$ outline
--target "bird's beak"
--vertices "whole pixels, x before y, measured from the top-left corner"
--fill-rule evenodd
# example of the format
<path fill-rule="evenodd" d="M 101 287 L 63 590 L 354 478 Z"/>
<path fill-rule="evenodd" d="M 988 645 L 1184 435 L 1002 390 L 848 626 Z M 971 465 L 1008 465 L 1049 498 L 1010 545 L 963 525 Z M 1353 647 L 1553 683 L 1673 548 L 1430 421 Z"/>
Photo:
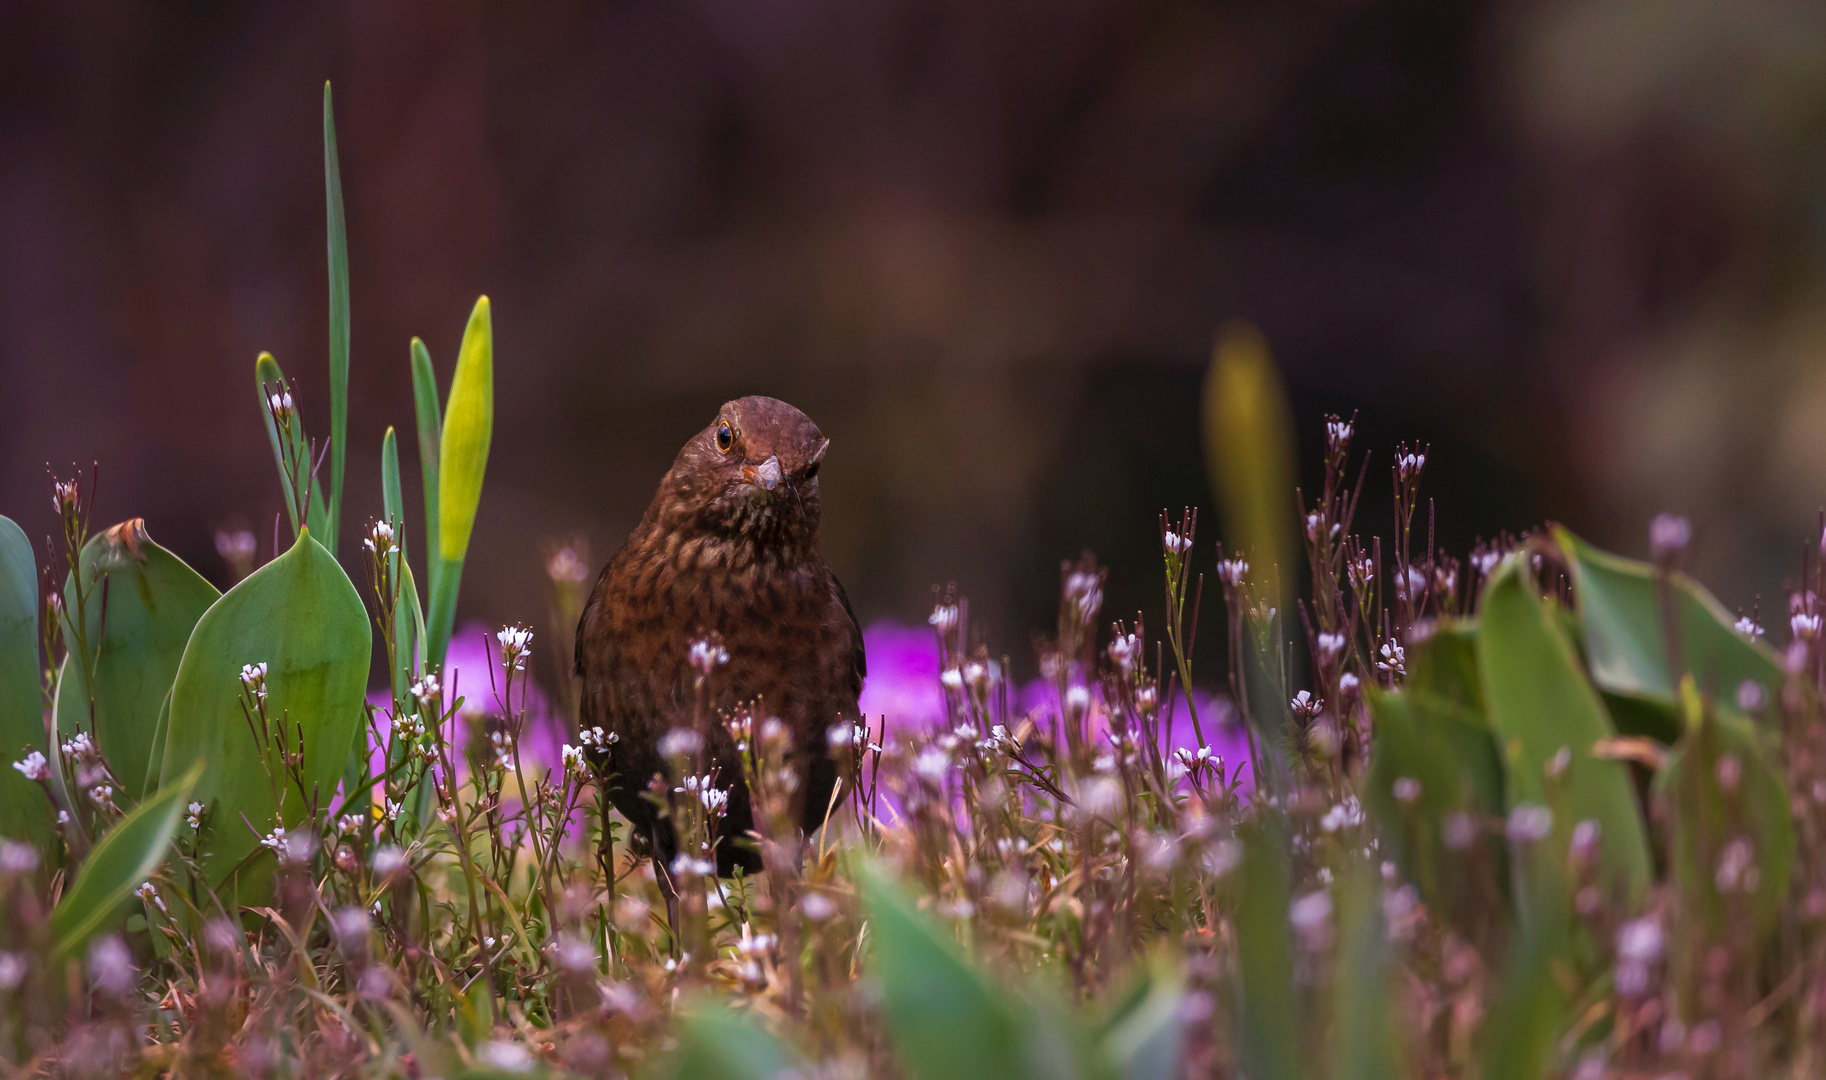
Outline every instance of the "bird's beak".
<path fill-rule="evenodd" d="M 754 482 L 770 493 L 780 484 L 783 474 L 777 456 L 771 456 L 754 470 Z"/>

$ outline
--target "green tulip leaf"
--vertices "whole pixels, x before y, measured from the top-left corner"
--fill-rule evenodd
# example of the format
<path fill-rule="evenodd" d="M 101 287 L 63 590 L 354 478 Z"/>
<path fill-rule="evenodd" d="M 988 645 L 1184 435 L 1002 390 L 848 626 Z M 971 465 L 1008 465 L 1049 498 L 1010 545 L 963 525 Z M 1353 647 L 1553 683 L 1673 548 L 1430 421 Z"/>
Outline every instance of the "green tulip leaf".
<path fill-rule="evenodd" d="M 1600 697 L 1586 677 L 1577 652 L 1556 624 L 1526 565 L 1525 554 L 1508 558 L 1486 584 L 1480 607 L 1478 663 L 1491 726 L 1500 741 L 1506 770 L 1505 787 L 1510 809 L 1525 803 L 1545 806 L 1553 812 L 1560 852 L 1574 824 L 1592 818 L 1600 824 L 1600 866 L 1607 884 L 1623 887 L 1631 904 L 1641 897 L 1649 882 L 1650 860 L 1646 832 L 1626 763 L 1593 756 L 1594 745 L 1615 733 Z M 1547 768 L 1563 749 L 1570 758 L 1550 784 Z M 1522 885 L 1518 899 L 1531 904 L 1534 886 Z"/>
<path fill-rule="evenodd" d="M 46 741 L 39 655 L 39 598 L 36 566 L 31 544 L 17 524 L 0 515 L 0 822 L 0 833 L 41 842 L 51 837 L 51 808 L 40 786 L 10 766 L 33 750 L 51 756 Z"/>
<path fill-rule="evenodd" d="M 1755 684 L 1761 701 L 1773 702 L 1785 683 L 1785 674 L 1774 650 L 1735 631 L 1735 619 L 1702 587 L 1679 571 L 1667 575 L 1667 584 L 1678 611 L 1679 671 L 1670 671 L 1668 641 L 1663 614 L 1662 586 L 1654 566 L 1598 551 L 1561 527 L 1554 536 L 1571 569 L 1578 612 L 1593 682 L 1611 694 L 1649 698 L 1670 707 L 1675 703 L 1681 675 L 1692 674 L 1704 689 L 1727 701 L 1737 701 L 1744 683 Z"/>
<path fill-rule="evenodd" d="M 94 658 L 95 676 L 92 717 L 86 666 L 77 654 L 75 577 L 67 575 L 64 587 L 64 639 L 71 651 L 63 666 L 63 689 L 58 698 L 57 726 L 65 735 L 87 730 L 133 801 L 143 797 L 159 736 L 158 721 L 193 628 L 221 594 L 183 561 L 150 539 L 142 519 L 134 518 L 93 536 L 84 547 L 80 559 L 85 595 L 81 634 Z"/>
<path fill-rule="evenodd" d="M 330 84 L 326 81 L 323 102 L 324 146 L 329 302 L 329 353 L 331 412 L 330 472 L 327 523 L 321 534 L 321 542 L 332 555 L 336 554 L 340 523 L 346 453 L 350 346 L 350 297 L 346 226 Z"/>
<path fill-rule="evenodd" d="M 236 585 L 202 616 L 179 665 L 169 717 L 163 776 L 166 783 L 200 760 L 206 764 L 196 786 L 196 798 L 206 804 L 208 819 L 202 861 L 213 884 L 220 884 L 263 857 L 258 836 L 281 822 L 289 829 L 302 821 L 313 807 L 327 810 L 362 718 L 372 641 L 366 611 L 354 587 L 332 556 L 305 531 L 292 548 Z M 258 738 L 244 706 L 243 667 L 265 663 L 265 709 L 269 733 L 284 726 L 290 746 L 304 753 L 295 780 L 280 763 L 278 737 Z M 242 891 L 241 903 L 255 902 L 258 884 Z M 257 869 L 242 884 L 258 882 Z"/>

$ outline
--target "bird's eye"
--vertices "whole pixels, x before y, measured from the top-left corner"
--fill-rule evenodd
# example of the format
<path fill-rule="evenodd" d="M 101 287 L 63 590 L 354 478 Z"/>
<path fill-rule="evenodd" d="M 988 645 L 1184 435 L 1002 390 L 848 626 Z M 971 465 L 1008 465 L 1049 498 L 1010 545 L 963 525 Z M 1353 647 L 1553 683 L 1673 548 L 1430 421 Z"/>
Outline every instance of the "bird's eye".
<path fill-rule="evenodd" d="M 809 480 L 817 477 L 821 462 L 814 462 L 804 470 L 804 479 Z"/>
<path fill-rule="evenodd" d="M 734 438 L 734 430 L 727 421 L 721 421 L 718 426 L 716 437 L 716 446 L 720 453 L 727 453 L 732 449 Z"/>

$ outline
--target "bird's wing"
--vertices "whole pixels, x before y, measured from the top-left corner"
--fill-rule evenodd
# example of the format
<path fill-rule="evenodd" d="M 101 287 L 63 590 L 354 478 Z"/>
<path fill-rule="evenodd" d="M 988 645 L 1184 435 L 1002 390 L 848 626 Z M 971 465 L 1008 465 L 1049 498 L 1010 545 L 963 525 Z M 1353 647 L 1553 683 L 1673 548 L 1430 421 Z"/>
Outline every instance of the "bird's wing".
<path fill-rule="evenodd" d="M 851 668 L 851 690 L 859 697 L 866 675 L 866 656 L 862 632 L 847 594 L 839 579 L 832 573 L 830 577 L 834 597 L 843 613 L 843 622 L 850 638 Z"/>

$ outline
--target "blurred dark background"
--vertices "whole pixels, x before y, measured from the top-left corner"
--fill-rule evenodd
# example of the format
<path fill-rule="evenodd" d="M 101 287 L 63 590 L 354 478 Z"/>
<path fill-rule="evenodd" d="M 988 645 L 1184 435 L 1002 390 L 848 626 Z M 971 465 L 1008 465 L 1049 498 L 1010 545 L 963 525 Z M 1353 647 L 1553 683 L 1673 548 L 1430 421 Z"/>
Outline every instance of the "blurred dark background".
<path fill-rule="evenodd" d="M 1029 630 L 1050 623 L 1059 561 L 1089 546 L 1112 564 L 1111 613 L 1156 602 L 1156 512 L 1207 497 L 1197 442 L 1197 393 L 1216 328 L 1238 316 L 1262 327 L 1289 382 L 1309 459 L 1326 411 L 1359 412 L 1359 444 L 1375 453 L 1364 525 L 1387 522 L 1389 452 L 1398 439 L 1430 443 L 1442 539 L 1450 547 L 1552 517 L 1628 553 L 1644 551 L 1648 517 L 1667 508 L 1694 517 L 1697 570 L 1735 607 L 1792 574 L 1826 485 L 1826 9 L 1772 0 L 1340 0 L 724 0 L 240 4 L 0 2 L 0 509 L 40 536 L 53 527 L 46 467 L 101 461 L 100 522 L 144 514 L 153 535 L 221 582 L 214 530 L 239 521 L 269 542 L 279 493 L 251 387 L 255 352 L 270 348 L 300 383 L 312 432 L 328 431 L 320 90 L 335 85 L 354 287 L 349 543 L 379 502 L 378 450 L 385 425 L 411 429 L 408 337 L 424 336 L 446 385 L 468 307 L 484 291 L 494 299 L 499 397 L 494 453 L 464 588 L 465 618 L 538 619 L 542 542 L 577 534 L 602 558 L 626 535 L 674 452 L 729 397 L 758 391 L 799 404 L 831 435 L 824 544 L 864 617 L 923 618 L 933 584 L 957 580 L 990 638 L 1021 656 Z"/>

